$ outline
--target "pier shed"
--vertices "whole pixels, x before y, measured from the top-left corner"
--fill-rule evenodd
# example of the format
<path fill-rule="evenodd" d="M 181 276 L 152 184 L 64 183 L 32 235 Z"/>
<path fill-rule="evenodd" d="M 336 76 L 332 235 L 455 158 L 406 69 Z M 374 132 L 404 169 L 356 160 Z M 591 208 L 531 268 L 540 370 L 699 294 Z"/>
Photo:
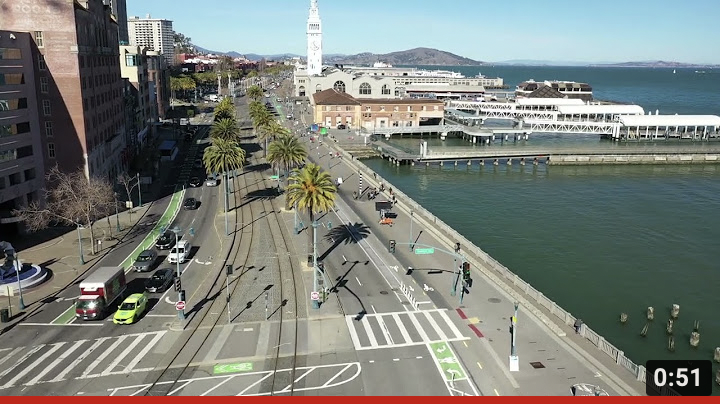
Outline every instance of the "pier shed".
<path fill-rule="evenodd" d="M 579 121 L 602 122 L 609 122 L 616 121 L 620 115 L 644 115 L 645 111 L 641 106 L 635 105 L 610 105 L 589 104 L 585 105 L 564 105 L 558 106 L 558 111 L 557 120 L 562 121 Z"/>
<path fill-rule="evenodd" d="M 720 137 L 720 116 L 712 115 L 623 115 L 618 117 L 618 122 L 622 125 L 615 128 L 613 138 L 617 140 L 660 139 L 678 139 L 707 140 Z"/>

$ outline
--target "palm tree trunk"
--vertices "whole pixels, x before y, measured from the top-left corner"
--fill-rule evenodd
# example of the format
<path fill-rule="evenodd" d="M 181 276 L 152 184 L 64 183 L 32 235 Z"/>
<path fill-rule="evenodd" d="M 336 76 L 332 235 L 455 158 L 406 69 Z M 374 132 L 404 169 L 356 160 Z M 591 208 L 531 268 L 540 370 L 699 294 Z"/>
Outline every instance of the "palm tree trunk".
<path fill-rule="evenodd" d="M 308 246 L 309 256 L 314 258 L 316 253 L 314 250 L 315 246 L 313 242 L 314 235 L 317 230 L 317 228 L 313 225 L 315 217 L 313 212 L 311 208 L 309 211 L 310 221 L 309 225 L 312 230 L 313 231 L 308 232 Z"/>

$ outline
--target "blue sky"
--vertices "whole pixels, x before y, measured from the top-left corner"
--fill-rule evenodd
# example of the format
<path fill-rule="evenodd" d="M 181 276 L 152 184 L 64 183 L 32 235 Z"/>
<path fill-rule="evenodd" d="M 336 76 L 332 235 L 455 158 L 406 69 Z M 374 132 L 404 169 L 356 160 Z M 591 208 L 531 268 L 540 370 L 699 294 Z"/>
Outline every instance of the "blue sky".
<path fill-rule="evenodd" d="M 490 62 L 521 59 L 594 62 L 612 62 L 660 60 L 694 63 L 720 63 L 720 0 L 493 0 L 445 1 L 415 0 L 318 0 L 323 23 L 323 41 L 325 54 L 385 53 L 421 47 L 436 48 L 477 60 Z M 149 13 L 154 17 L 174 20 L 174 30 L 191 37 L 196 45 L 219 51 L 237 51 L 241 53 L 272 54 L 286 53 L 305 54 L 305 27 L 310 0 L 127 0 L 128 15 L 142 17 Z"/>

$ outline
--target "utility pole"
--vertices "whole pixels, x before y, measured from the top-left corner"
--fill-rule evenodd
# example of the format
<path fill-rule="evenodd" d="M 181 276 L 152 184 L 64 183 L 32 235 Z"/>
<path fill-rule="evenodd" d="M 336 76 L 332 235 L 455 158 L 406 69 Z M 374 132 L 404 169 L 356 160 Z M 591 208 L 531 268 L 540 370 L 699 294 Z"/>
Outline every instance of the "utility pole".
<path fill-rule="evenodd" d="M 175 246 L 174 248 L 176 252 L 176 276 L 177 280 L 176 283 L 176 287 L 178 294 L 178 301 L 184 301 L 184 294 L 182 288 L 181 280 L 180 259 L 180 255 L 178 247 L 179 238 L 178 234 L 183 230 L 178 227 L 174 227 L 170 229 L 175 235 Z M 184 310 L 178 310 L 178 317 L 181 321 L 185 319 L 185 314 Z"/>
<path fill-rule="evenodd" d="M 511 354 L 509 360 L 509 367 L 511 372 L 515 372 L 519 371 L 519 359 L 517 355 L 516 349 L 517 329 L 517 321 L 519 302 L 514 302 L 514 315 L 511 321 Z"/>
<path fill-rule="evenodd" d="M 410 243 L 409 248 L 411 252 L 414 250 L 413 239 L 413 222 L 414 210 L 411 210 L 410 213 L 410 226 L 409 245 Z"/>
<path fill-rule="evenodd" d="M 81 229 L 81 225 L 79 221 L 79 217 L 76 220 L 78 235 L 79 244 L 79 248 L 80 264 L 83 265 L 85 264 L 85 260 L 84 260 L 82 244 Z"/>
<path fill-rule="evenodd" d="M 312 216 L 313 238 L 313 292 L 318 292 L 319 286 L 317 273 L 318 275 L 317 250 L 317 230 L 318 224 L 316 219 Z M 312 300 L 312 305 L 313 309 L 319 309 L 320 305 L 318 300 Z"/>
<path fill-rule="evenodd" d="M 114 194 L 115 201 L 116 221 L 116 228 L 117 232 L 120 232 L 121 228 L 120 227 L 119 217 L 118 204 L 118 194 L 116 191 Z"/>
<path fill-rule="evenodd" d="M 141 191 L 142 193 L 141 186 L 139 172 L 137 174 L 137 180 L 138 194 L 139 202 L 138 206 L 141 207 L 142 205 L 142 198 Z"/>
<path fill-rule="evenodd" d="M 231 322 L 231 317 L 230 300 L 229 279 L 233 272 L 233 266 L 229 264 L 227 265 L 226 266 L 226 291 L 227 299 L 226 297 L 227 304 L 228 326 Z"/>
<path fill-rule="evenodd" d="M 13 253 L 15 260 L 14 264 L 16 272 L 17 282 L 18 280 L 19 300 L 19 309 L 23 311 L 26 307 L 24 303 L 23 296 L 21 281 L 20 275 L 21 263 L 16 252 L 14 250 Z"/>

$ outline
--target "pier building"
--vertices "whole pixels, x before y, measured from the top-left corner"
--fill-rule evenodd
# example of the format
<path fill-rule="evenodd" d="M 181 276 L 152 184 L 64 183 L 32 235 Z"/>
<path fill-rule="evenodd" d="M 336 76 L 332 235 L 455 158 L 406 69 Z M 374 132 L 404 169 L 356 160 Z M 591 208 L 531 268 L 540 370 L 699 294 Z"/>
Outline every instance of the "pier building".
<path fill-rule="evenodd" d="M 312 95 L 314 122 L 330 127 L 336 127 L 342 124 L 349 128 L 362 129 L 369 131 L 385 128 L 416 128 L 424 126 L 435 126 L 441 124 L 444 116 L 444 101 L 433 99 L 401 99 L 387 98 L 383 99 L 361 98 L 356 98 L 349 94 L 332 89 L 328 89 Z"/>
<path fill-rule="evenodd" d="M 554 80 L 537 82 L 531 79 L 519 84 L 516 88 L 515 94 L 518 99 L 523 98 L 532 97 L 535 93 L 549 89 L 555 90 L 567 98 L 579 99 L 583 101 L 592 101 L 593 99 L 592 87 L 588 84 L 584 83 L 569 81 L 562 81 Z"/>

